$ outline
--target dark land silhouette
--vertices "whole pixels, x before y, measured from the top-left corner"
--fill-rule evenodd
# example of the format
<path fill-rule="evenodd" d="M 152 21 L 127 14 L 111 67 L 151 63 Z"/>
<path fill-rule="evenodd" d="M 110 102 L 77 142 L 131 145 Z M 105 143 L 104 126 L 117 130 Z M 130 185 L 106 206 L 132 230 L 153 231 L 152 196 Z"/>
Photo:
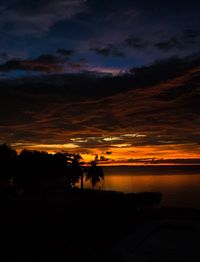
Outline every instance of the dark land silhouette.
<path fill-rule="evenodd" d="M 131 232 L 138 230 L 144 223 L 169 219 L 200 219 L 200 210 L 154 208 L 161 201 L 161 194 L 154 192 L 128 193 L 98 190 L 98 182 L 105 177 L 102 169 L 94 160 L 88 166 L 83 163 L 80 155 L 62 153 L 50 154 L 43 152 L 24 150 L 18 154 L 6 144 L 0 146 L 0 157 L 1 173 L 0 177 L 1 211 L 1 233 L 0 260 L 5 261 L 47 261 L 51 259 L 58 261 L 64 260 L 71 261 L 121 261 L 119 256 L 115 252 L 113 248 L 117 243 Z M 96 190 L 84 189 L 84 180 L 89 180 L 93 188 L 96 184 Z M 76 186 L 78 181 L 81 186 Z"/>

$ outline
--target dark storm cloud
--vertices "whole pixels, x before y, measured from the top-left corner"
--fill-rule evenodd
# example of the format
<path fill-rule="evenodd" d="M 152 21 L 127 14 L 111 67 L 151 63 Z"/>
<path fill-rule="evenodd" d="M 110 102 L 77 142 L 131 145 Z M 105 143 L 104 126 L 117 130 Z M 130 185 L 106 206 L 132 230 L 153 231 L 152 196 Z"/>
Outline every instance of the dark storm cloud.
<path fill-rule="evenodd" d="M 184 2 L 170 1 L 161 2 L 157 1 L 153 1 L 149 2 L 145 0 L 137 1 L 126 0 L 122 1 L 85 0 L 48 0 L 32 0 L 28 1 L 24 0 L 2 0 L 0 4 L 0 31 L 2 35 L 0 46 L 1 50 L 21 52 L 23 57 L 29 58 L 44 52 L 51 53 L 55 47 L 61 47 L 58 51 L 57 55 L 62 56 L 65 61 L 72 56 L 71 50 L 77 50 L 73 57 L 79 59 L 86 56 L 87 61 L 91 62 L 91 67 L 102 68 L 109 67 L 127 69 L 132 63 L 135 65 L 143 65 L 157 59 L 166 58 L 166 55 L 180 55 L 185 56 L 199 50 L 198 39 L 199 20 L 198 18 L 199 2 L 192 0 L 189 5 Z M 92 51 L 88 49 L 91 47 Z"/>
<path fill-rule="evenodd" d="M 200 30 L 196 30 L 188 29 L 186 31 L 185 29 L 182 35 L 182 38 L 184 42 L 191 44 L 193 44 L 200 40 Z"/>
<path fill-rule="evenodd" d="M 93 153 L 97 147 L 101 149 L 97 154 L 113 158 L 120 147 L 136 155 L 139 147 L 150 147 L 146 152 L 147 159 L 152 146 L 156 146 L 156 154 L 162 154 L 161 148 L 171 151 L 181 148 L 188 152 L 198 151 L 200 147 L 200 122 L 199 57 L 185 57 L 193 53 L 199 53 L 200 28 L 199 11 L 200 4 L 197 0 L 185 1 L 109 0 L 34 0 L 2 0 L 0 4 L 0 31 L 1 35 L 0 50 L 0 137 L 1 141 L 21 146 L 33 143 L 40 144 L 68 144 L 79 152 Z M 121 70 L 128 73 L 117 73 Z M 109 75 L 104 72 L 114 73 Z M 22 79 L 21 75 L 27 76 Z"/>
<path fill-rule="evenodd" d="M 55 64 L 59 62 L 58 58 L 55 56 L 51 54 L 43 54 L 41 55 L 37 58 L 34 60 L 32 61 L 44 63 Z"/>
<path fill-rule="evenodd" d="M 172 36 L 170 36 L 170 32 L 163 32 L 167 35 L 164 40 L 162 34 L 158 33 L 154 35 L 154 39 L 156 39 L 156 40 L 155 44 L 153 38 L 145 39 L 143 35 L 143 37 L 129 36 L 124 42 L 127 47 L 138 50 L 142 51 L 145 50 L 153 50 L 154 47 L 164 52 L 173 51 L 177 51 L 190 50 L 192 46 L 197 45 L 200 41 L 200 30 L 186 29 L 181 32 L 177 32 L 177 34 Z"/>
<path fill-rule="evenodd" d="M 9 58 L 9 56 L 4 56 L 2 57 L 2 64 L 0 64 L 0 72 L 7 72 L 5 73 L 20 71 L 31 71 L 38 72 L 38 76 L 44 73 L 58 74 L 62 74 L 65 70 L 66 73 L 78 73 L 83 71 L 87 71 L 88 64 L 86 60 L 87 59 L 82 58 L 78 59 L 71 59 L 72 54 L 76 52 L 73 50 L 58 49 L 56 53 L 57 54 L 43 54 L 35 58 L 31 59 L 7 59 L 5 58 Z M 8 61 L 4 62 L 3 58 Z"/>
<path fill-rule="evenodd" d="M 2 60 L 6 60 L 10 57 L 9 56 L 6 52 L 1 52 L 0 55 L 0 59 Z"/>
<path fill-rule="evenodd" d="M 139 82 L 138 83 L 138 85 L 150 85 L 157 84 L 161 82 L 166 81 L 182 73 L 191 67 L 191 63 L 194 63 L 194 60 L 190 63 L 190 59 L 186 59 L 183 64 L 183 60 L 178 57 L 170 57 L 170 58 L 157 61 L 152 64 L 148 66 L 136 67 L 130 69 L 130 73 L 134 74 L 135 78 L 135 81 Z"/>
<path fill-rule="evenodd" d="M 192 45 L 200 43 L 200 30 L 195 30 L 189 29 L 191 30 L 185 30 L 180 34 L 176 36 L 171 37 L 167 40 L 163 41 L 158 41 L 160 42 L 155 43 L 155 47 L 163 51 L 180 50 L 188 49 Z"/>
<path fill-rule="evenodd" d="M 6 1 L 2 0 L 0 5 L 1 15 L 0 20 L 1 24 L 0 28 L 3 29 L 9 26 L 9 31 L 15 34 L 25 34 L 30 35 L 34 34 L 38 35 L 46 33 L 50 30 L 52 26 L 58 22 L 63 20 L 68 19 L 73 16 L 84 10 L 85 6 L 85 0 L 56 0 L 37 0 L 33 1 L 19 0 L 14 0 Z"/>
<path fill-rule="evenodd" d="M 181 41 L 175 37 L 173 37 L 168 40 L 163 42 L 159 42 L 154 45 L 161 50 L 166 51 L 177 49 L 181 50 L 185 48 L 183 43 L 181 42 L 183 41 Z"/>
<path fill-rule="evenodd" d="M 166 52 L 169 55 L 188 55 L 199 50 L 199 43 L 198 32 L 200 27 L 200 23 L 198 18 L 199 3 L 193 0 L 188 4 L 182 1 L 167 1 L 163 2 L 155 1 L 130 1 L 127 0 L 123 1 L 94 1 L 89 1 L 95 13 L 94 20 L 88 20 L 94 24 L 94 28 L 101 28 L 101 34 L 96 34 L 93 41 L 102 43 L 106 41 L 107 42 L 113 43 L 119 47 L 120 45 L 120 50 L 127 53 L 127 61 L 129 57 L 142 63 L 143 64 L 156 59 L 166 58 Z M 103 55 L 109 55 L 109 51 L 100 45 L 99 53 Z"/>
<path fill-rule="evenodd" d="M 96 52 L 95 53 L 100 55 L 107 56 L 122 57 L 126 55 L 116 47 L 114 45 L 110 44 L 107 45 L 103 47 L 100 47 L 90 48 L 90 51 Z"/>
<path fill-rule="evenodd" d="M 86 71 L 86 70 L 88 66 L 87 60 L 83 58 L 80 59 L 76 61 L 72 61 L 68 63 L 69 68 L 73 71 L 73 70 L 77 72 L 77 71 L 82 72 L 82 71 Z"/>
<path fill-rule="evenodd" d="M 66 50 L 68 49 L 58 48 L 57 50 L 57 54 L 62 55 L 68 57 L 74 54 L 75 54 L 75 50 L 68 50 L 70 49 Z"/>
<path fill-rule="evenodd" d="M 147 47 L 148 47 L 148 43 L 146 42 L 142 39 L 138 37 L 131 37 L 131 36 L 125 40 L 125 43 L 128 47 L 138 49 L 143 49 Z"/>
<path fill-rule="evenodd" d="M 0 121 L 0 136 L 8 142 L 22 142 L 57 143 L 73 143 L 82 148 L 100 148 L 105 152 L 110 152 L 109 148 L 121 147 L 134 146 L 165 145 L 167 149 L 171 145 L 184 144 L 186 149 L 190 143 L 192 148 L 200 143 L 200 134 L 199 130 L 200 116 L 199 101 L 200 97 L 199 80 L 199 59 L 186 58 L 181 60 L 182 67 L 176 74 L 163 81 L 159 80 L 152 83 L 147 81 L 140 83 L 140 79 L 146 78 L 145 70 L 134 74 L 114 77 L 102 77 L 91 75 L 55 75 L 43 77 L 12 80 L 1 80 L 0 101 L 1 116 Z M 156 65 L 152 71 L 148 69 L 149 79 L 153 73 L 155 80 L 156 70 Z M 157 67 L 157 77 L 161 73 Z M 142 77 L 137 79 L 137 73 Z M 165 67 L 166 71 L 171 67 Z"/>
<path fill-rule="evenodd" d="M 32 60 L 16 60 L 18 59 L 9 60 L 6 62 L 0 65 L 0 71 L 3 72 L 7 72 L 19 70 L 25 71 L 29 71 L 48 72 L 50 73 L 62 71 L 62 67 L 57 57 L 53 55 L 49 54 L 44 54 Z"/>

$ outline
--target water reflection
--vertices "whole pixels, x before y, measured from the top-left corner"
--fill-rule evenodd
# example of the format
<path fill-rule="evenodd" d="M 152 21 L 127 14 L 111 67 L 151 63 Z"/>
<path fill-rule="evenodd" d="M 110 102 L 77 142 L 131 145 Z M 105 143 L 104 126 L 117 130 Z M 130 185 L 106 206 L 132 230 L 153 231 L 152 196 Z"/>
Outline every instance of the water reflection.
<path fill-rule="evenodd" d="M 105 176 L 104 181 L 99 185 L 97 185 L 96 189 L 100 188 L 106 190 L 112 190 L 126 192 L 143 192 L 147 191 L 162 192 L 163 198 L 161 204 L 162 206 L 185 207 L 195 207 L 200 208 L 200 172 L 188 170 L 171 170 L 159 169 L 155 170 L 147 169 L 137 170 L 137 171 L 130 167 L 126 168 L 112 168 L 104 168 Z M 89 187 L 91 186 L 88 183 L 84 186 Z"/>

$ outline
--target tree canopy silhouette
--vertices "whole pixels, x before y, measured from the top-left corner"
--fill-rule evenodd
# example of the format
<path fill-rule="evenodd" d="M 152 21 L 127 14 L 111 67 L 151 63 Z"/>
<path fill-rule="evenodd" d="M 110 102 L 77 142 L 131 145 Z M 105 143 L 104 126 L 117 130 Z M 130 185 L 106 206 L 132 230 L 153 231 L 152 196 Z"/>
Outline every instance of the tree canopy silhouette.
<path fill-rule="evenodd" d="M 96 161 L 92 161 L 90 167 L 85 167 L 81 157 L 79 154 L 73 154 L 61 153 L 51 154 L 44 152 L 33 150 L 22 150 L 19 154 L 4 143 L 3 145 L 0 145 L 0 165 L 1 163 L 0 183 L 1 191 L 7 188 L 12 188 L 18 193 L 25 195 L 32 195 L 34 194 L 42 196 L 49 192 L 57 192 L 64 191 L 64 188 L 75 188 L 76 184 L 80 182 L 80 187 L 83 191 L 84 183 L 84 174 L 86 174 L 86 180 L 90 181 L 93 188 L 104 176 L 102 168 L 97 166 Z"/>
<path fill-rule="evenodd" d="M 104 179 L 104 175 L 103 170 L 101 167 L 97 166 L 97 165 L 96 161 L 92 161 L 90 166 L 87 171 L 86 178 L 86 182 L 88 179 L 91 183 L 93 188 L 96 187 L 94 186 L 102 180 L 100 179 Z"/>
<path fill-rule="evenodd" d="M 9 147 L 9 146 L 5 144 L 1 144 L 3 145 L 0 145 L 0 190 L 1 192 L 5 190 L 5 188 L 8 188 L 11 183 L 12 179 L 10 178 L 13 177 L 15 173 L 16 161 L 17 156 L 17 152 Z"/>
<path fill-rule="evenodd" d="M 81 162 L 82 157 L 78 154 L 75 154 L 70 160 L 71 162 L 68 168 L 68 176 L 69 176 L 71 180 L 71 184 L 75 189 L 75 184 L 78 183 L 81 178 L 81 189 L 83 189 L 83 179 L 84 171 L 83 162 Z"/>

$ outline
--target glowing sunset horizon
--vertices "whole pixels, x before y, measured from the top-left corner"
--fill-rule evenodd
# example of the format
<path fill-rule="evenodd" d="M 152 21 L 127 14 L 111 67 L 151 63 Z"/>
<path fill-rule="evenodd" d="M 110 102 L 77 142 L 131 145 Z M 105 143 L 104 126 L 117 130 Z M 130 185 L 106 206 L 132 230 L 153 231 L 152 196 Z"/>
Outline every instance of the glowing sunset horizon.
<path fill-rule="evenodd" d="M 29 6 L 18 0 L 11 5 L 4 1 L 2 5 L 3 14 L 1 21 L 3 38 L 0 55 L 0 143 L 7 143 L 18 151 L 25 149 L 53 152 L 79 153 L 87 163 L 98 155 L 99 162 L 112 165 L 123 163 L 128 165 L 147 164 L 200 164 L 200 109 L 199 105 L 200 97 L 200 53 L 199 47 L 200 35 L 198 15 L 199 4 L 193 1 L 189 5 L 185 3 L 172 2 L 150 4 L 146 1 L 96 1 L 90 0 L 64 1 L 32 2 Z"/>

